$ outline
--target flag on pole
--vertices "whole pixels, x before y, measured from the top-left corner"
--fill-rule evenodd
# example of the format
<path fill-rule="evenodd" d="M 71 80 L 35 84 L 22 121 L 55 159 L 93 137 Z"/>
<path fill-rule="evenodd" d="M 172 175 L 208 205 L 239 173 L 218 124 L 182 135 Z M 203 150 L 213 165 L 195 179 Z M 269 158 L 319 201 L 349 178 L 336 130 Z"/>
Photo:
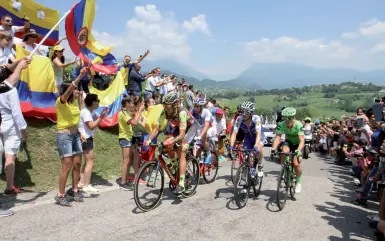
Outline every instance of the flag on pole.
<path fill-rule="evenodd" d="M 110 52 L 113 48 L 104 46 L 95 40 L 92 34 L 92 28 L 95 12 L 95 0 L 82 0 L 73 6 L 70 14 L 66 17 L 65 25 L 68 43 L 71 49 L 74 54 L 88 63 L 91 63 L 94 70 L 100 72 L 107 74 L 114 74 L 117 70 L 117 62 L 114 56 Z"/>

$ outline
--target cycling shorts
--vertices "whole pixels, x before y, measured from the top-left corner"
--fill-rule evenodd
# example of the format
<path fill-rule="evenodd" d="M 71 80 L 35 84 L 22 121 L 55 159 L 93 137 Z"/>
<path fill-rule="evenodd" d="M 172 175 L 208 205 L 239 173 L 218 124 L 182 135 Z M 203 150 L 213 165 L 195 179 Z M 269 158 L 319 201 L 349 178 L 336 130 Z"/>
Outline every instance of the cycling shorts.
<path fill-rule="evenodd" d="M 287 146 L 288 146 L 290 150 L 290 152 L 294 152 L 298 149 L 299 145 L 299 144 L 294 145 L 294 144 L 288 141 L 287 141 L 282 145 Z"/>

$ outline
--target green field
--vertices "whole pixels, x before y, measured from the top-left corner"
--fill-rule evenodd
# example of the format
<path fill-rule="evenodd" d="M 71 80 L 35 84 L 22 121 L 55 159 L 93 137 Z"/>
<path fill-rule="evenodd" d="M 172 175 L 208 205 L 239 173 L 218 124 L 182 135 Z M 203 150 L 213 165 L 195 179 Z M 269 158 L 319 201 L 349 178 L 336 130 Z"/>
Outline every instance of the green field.
<path fill-rule="evenodd" d="M 326 117 L 348 115 L 352 115 L 354 112 L 346 112 L 346 111 L 331 107 L 331 103 L 327 103 L 332 99 L 324 98 L 325 93 L 317 92 L 308 92 L 298 96 L 300 97 L 296 100 L 290 101 L 283 100 L 279 102 L 277 100 L 276 95 L 267 95 L 255 96 L 256 109 L 273 109 L 276 105 L 283 106 L 292 106 L 293 102 L 306 102 L 309 104 L 307 106 L 303 106 L 309 109 L 313 117 Z M 230 106 L 230 108 L 235 109 L 237 105 L 249 99 L 252 96 L 243 96 L 231 100 L 227 99 L 217 99 L 218 103 L 223 106 Z M 362 92 L 358 94 L 338 94 L 336 98 L 341 97 L 348 97 L 352 99 L 354 105 L 359 106 L 364 104 L 364 100 L 356 100 L 355 102 L 354 96 L 357 95 L 367 96 L 371 96 L 375 94 L 374 92 Z"/>

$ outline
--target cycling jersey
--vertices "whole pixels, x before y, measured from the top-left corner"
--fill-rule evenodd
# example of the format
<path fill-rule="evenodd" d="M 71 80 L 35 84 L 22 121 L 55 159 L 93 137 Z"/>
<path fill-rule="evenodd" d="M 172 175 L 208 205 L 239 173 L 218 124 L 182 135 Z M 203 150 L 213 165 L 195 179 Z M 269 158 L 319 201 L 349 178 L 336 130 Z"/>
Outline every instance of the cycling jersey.
<path fill-rule="evenodd" d="M 165 132 L 166 135 L 173 136 L 175 137 L 179 135 L 180 128 L 186 130 L 186 133 L 183 142 L 187 144 L 191 143 L 195 136 L 198 128 L 199 128 L 199 124 L 186 109 L 182 108 L 183 109 L 179 109 L 179 113 L 176 115 L 172 116 L 168 116 L 165 110 L 162 110 L 162 111 L 159 118 L 159 122 L 160 130 Z"/>
<path fill-rule="evenodd" d="M 276 134 L 285 134 L 285 137 L 286 141 L 294 145 L 298 145 L 300 143 L 299 136 L 300 135 L 304 135 L 304 129 L 302 124 L 300 121 L 296 120 L 292 128 L 287 127 L 284 121 L 279 122 L 276 130 Z"/>
<path fill-rule="evenodd" d="M 199 125 L 203 126 L 205 122 L 209 122 L 212 123 L 213 121 L 213 117 L 209 109 L 204 108 L 200 114 L 196 113 L 195 110 L 192 111 L 192 115 L 196 120 L 199 124 Z"/>
<path fill-rule="evenodd" d="M 251 149 L 255 146 L 256 138 L 256 133 L 257 131 L 261 131 L 261 143 L 263 146 L 264 140 L 264 135 L 262 130 L 261 119 L 258 115 L 253 115 L 251 118 L 251 123 L 249 127 L 243 119 L 243 115 L 240 115 L 236 120 L 234 124 L 234 131 L 238 133 L 240 132 L 244 133 L 244 148 Z"/>

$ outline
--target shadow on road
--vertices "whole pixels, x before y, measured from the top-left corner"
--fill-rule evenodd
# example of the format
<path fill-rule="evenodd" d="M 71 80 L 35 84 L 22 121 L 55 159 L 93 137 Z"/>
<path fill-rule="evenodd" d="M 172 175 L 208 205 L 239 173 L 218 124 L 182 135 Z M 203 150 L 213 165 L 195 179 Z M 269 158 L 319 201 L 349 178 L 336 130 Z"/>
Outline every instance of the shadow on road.
<path fill-rule="evenodd" d="M 372 231 L 368 226 L 367 216 L 378 211 L 378 205 L 374 205 L 369 209 L 365 209 L 350 203 L 356 199 L 356 194 L 355 189 L 358 188 L 354 186 L 353 178 L 349 171 L 352 166 L 339 166 L 335 164 L 333 159 L 318 155 L 319 161 L 323 161 L 331 165 L 326 170 L 329 174 L 328 180 L 332 181 L 334 183 L 333 192 L 331 192 L 329 196 L 337 198 L 343 203 L 341 205 L 334 202 L 325 202 L 325 205 L 315 205 L 316 209 L 326 214 L 322 218 L 328 221 L 328 224 L 341 232 L 342 238 L 330 235 L 329 240 L 337 241 L 348 240 L 357 240 L 368 239 L 373 240 Z M 369 212 L 371 208 L 374 212 Z"/>

